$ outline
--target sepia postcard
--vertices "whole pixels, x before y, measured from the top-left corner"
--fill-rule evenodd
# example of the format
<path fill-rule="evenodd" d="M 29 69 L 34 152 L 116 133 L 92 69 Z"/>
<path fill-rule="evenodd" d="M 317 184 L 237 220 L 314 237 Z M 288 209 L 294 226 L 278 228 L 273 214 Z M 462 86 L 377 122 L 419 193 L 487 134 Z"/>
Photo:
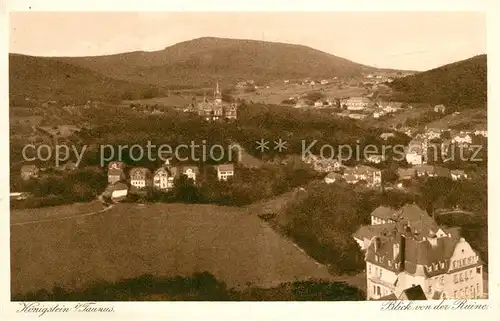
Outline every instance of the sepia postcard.
<path fill-rule="evenodd" d="M 389 314 L 404 318 L 492 318 L 498 310 L 493 215 L 494 196 L 488 201 L 488 174 L 495 178 L 493 144 L 487 143 L 495 131 L 488 93 L 492 47 L 487 10 L 389 10 L 382 6 L 376 11 L 321 9 L 274 10 L 200 7 L 117 11 L 111 7 L 88 11 L 31 6 L 27 1 L 5 10 L 6 41 L 5 92 L 3 126 L 5 194 L 1 195 L 5 228 L 5 260 L 2 308 L 10 319 L 121 319 L 126 318 L 174 320 L 290 319 L 294 320 L 387 318 Z"/>

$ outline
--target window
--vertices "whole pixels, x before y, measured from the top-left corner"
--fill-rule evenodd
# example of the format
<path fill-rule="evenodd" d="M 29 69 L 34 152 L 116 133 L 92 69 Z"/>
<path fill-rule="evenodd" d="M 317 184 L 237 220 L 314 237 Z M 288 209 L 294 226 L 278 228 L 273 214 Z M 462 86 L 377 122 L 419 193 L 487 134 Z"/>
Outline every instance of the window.
<path fill-rule="evenodd" d="M 467 280 L 468 280 L 468 274 L 466 270 L 464 273 L 464 279 Z"/>
<path fill-rule="evenodd" d="M 472 278 L 472 270 L 469 270 L 469 278 L 473 279 Z"/>
<path fill-rule="evenodd" d="M 460 271 L 459 278 L 460 282 L 461 282 L 465 279 L 463 277 L 463 273 L 461 272 Z"/>
<path fill-rule="evenodd" d="M 469 295 L 468 290 L 469 289 L 467 286 L 465 289 L 465 297 L 468 298 L 468 293 Z"/>
<path fill-rule="evenodd" d="M 458 275 L 456 274 L 453 275 L 454 283 L 458 283 Z"/>
<path fill-rule="evenodd" d="M 428 287 L 428 293 L 431 294 L 432 292 L 432 287 L 430 284 Z"/>
<path fill-rule="evenodd" d="M 373 294 L 376 294 L 376 286 L 373 286 Z"/>
<path fill-rule="evenodd" d="M 476 285 L 476 290 L 478 295 L 480 295 L 479 284 L 478 282 Z"/>
<path fill-rule="evenodd" d="M 455 259 L 453 262 L 453 268 L 456 268 L 457 267 L 457 263 Z"/>
<path fill-rule="evenodd" d="M 382 269 L 379 269 L 379 277 L 382 278 L 382 271 L 383 273 Z"/>
<path fill-rule="evenodd" d="M 477 267 L 476 269 L 476 273 L 479 274 L 481 273 L 481 267 Z"/>
<path fill-rule="evenodd" d="M 381 295 L 380 287 L 378 285 L 377 288 L 377 293 L 375 294 L 380 295 Z"/>
<path fill-rule="evenodd" d="M 444 278 L 442 275 L 440 278 L 440 284 L 443 285 L 444 285 Z"/>
<path fill-rule="evenodd" d="M 368 264 L 368 274 L 371 274 L 371 266 L 372 265 Z"/>
<path fill-rule="evenodd" d="M 463 298 L 464 296 L 464 291 L 462 288 L 460 291 L 460 298 Z"/>

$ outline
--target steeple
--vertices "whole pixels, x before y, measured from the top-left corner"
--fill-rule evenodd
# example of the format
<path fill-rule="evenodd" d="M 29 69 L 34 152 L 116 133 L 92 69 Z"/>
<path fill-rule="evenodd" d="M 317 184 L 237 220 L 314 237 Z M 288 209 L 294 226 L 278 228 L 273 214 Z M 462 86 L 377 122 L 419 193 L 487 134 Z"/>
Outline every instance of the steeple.
<path fill-rule="evenodd" d="M 220 94 L 219 87 L 219 83 L 217 78 L 216 87 L 215 96 L 216 94 L 216 96 Z"/>
<path fill-rule="evenodd" d="M 222 96 L 219 89 L 219 83 L 217 78 L 215 93 L 214 92 L 215 103 L 218 105 L 222 103 Z"/>

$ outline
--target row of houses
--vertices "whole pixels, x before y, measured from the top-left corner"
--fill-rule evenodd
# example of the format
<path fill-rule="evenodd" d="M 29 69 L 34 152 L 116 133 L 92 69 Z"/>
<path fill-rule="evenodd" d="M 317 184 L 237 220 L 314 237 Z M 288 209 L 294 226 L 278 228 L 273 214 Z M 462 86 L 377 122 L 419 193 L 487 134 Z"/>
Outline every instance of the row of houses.
<path fill-rule="evenodd" d="M 464 170 L 458 169 L 451 170 L 443 167 L 425 164 L 423 165 L 419 165 L 408 168 L 399 168 L 397 171 L 398 176 L 400 181 L 409 180 L 418 177 L 448 177 L 455 181 L 468 179 L 468 176 Z"/>
<path fill-rule="evenodd" d="M 200 170 L 198 166 L 187 165 L 183 166 L 171 166 L 167 159 L 164 165 L 152 172 L 148 169 L 144 167 L 134 167 L 129 170 L 127 179 L 126 165 L 123 162 L 115 161 L 108 163 L 108 186 L 103 194 L 115 201 L 123 199 L 128 196 L 129 187 L 135 191 L 139 191 L 151 187 L 164 191 L 169 191 L 174 187 L 176 179 L 183 175 L 188 179 L 192 180 L 196 184 L 200 176 Z M 233 164 L 223 164 L 215 166 L 218 180 L 225 181 L 234 176 L 235 170 Z"/>
<path fill-rule="evenodd" d="M 200 170 L 198 166 L 187 165 L 183 166 L 171 166 L 168 160 L 167 160 L 164 165 L 154 171 L 153 173 L 148 169 L 144 167 L 132 167 L 128 173 L 131 186 L 139 189 L 152 186 L 163 190 L 167 190 L 173 188 L 174 180 L 181 175 L 184 175 L 196 183 L 200 173 Z M 126 179 L 125 165 L 123 162 L 116 161 L 108 163 L 108 183 L 112 184 Z M 222 164 L 216 166 L 217 178 L 224 181 L 234 176 L 234 164 Z"/>
<path fill-rule="evenodd" d="M 478 254 L 462 236 L 459 228 L 439 226 L 431 216 L 415 204 L 408 204 L 398 209 L 382 206 L 375 209 L 371 214 L 371 225 L 361 226 L 353 235 L 354 239 L 365 253 L 367 300 L 397 300 L 409 289 L 419 288 L 421 299 L 433 300 L 450 299 L 479 299 L 485 297 L 483 286 L 483 262 Z"/>
<path fill-rule="evenodd" d="M 324 179 L 324 183 L 330 184 L 336 182 L 341 181 L 345 182 L 349 184 L 365 183 L 365 186 L 371 188 L 377 188 L 381 187 L 382 181 L 382 174 L 381 170 L 369 166 L 363 165 L 359 165 L 354 167 L 344 167 L 343 173 L 335 172 L 330 172 Z"/>

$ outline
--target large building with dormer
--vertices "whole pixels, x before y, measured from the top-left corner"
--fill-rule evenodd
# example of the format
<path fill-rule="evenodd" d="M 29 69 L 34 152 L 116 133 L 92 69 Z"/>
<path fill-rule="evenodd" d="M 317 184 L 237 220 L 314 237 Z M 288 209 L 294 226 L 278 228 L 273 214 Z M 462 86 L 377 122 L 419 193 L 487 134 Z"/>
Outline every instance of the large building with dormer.
<path fill-rule="evenodd" d="M 477 253 L 461 235 L 459 228 L 449 228 L 438 226 L 434 219 L 416 205 L 410 204 L 396 210 L 388 207 L 379 207 L 371 215 L 371 225 L 360 227 L 353 237 L 365 252 L 366 269 L 367 295 L 367 300 L 375 300 L 401 296 L 406 289 L 418 286 L 422 288 L 427 299 L 475 299 L 484 297 L 483 284 L 483 264 Z"/>

